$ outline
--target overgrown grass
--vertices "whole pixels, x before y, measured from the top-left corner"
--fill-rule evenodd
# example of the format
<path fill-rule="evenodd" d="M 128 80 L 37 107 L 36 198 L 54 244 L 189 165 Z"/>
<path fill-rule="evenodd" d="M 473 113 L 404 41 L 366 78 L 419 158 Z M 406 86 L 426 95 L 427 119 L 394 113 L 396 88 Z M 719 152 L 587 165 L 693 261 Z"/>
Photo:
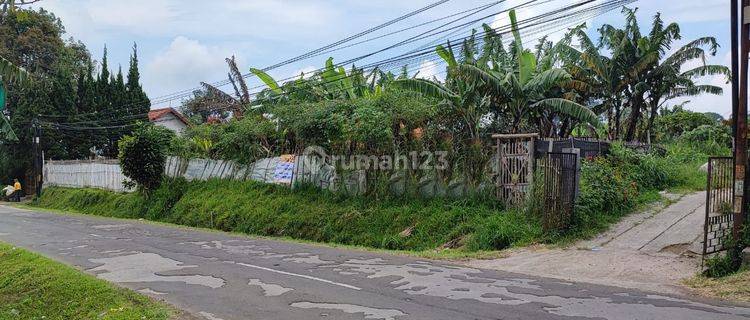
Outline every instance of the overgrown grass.
<path fill-rule="evenodd" d="M 19 248 L 0 243 L 0 319 L 79 319 L 83 320 L 96 319 L 122 320 L 161 319 L 174 319 L 177 312 L 167 306 L 153 301 L 148 298 L 122 288 L 118 288 L 104 281 L 82 273 L 70 267 Z"/>
<path fill-rule="evenodd" d="M 720 278 L 713 278 L 701 275 L 687 280 L 683 283 L 700 294 L 709 297 L 721 299 L 727 299 L 739 301 L 750 302 L 750 271 L 745 270 Z"/>
<path fill-rule="evenodd" d="M 580 195 L 571 229 L 561 233 L 545 234 L 538 219 L 528 214 L 529 210 L 504 210 L 491 201 L 479 198 L 460 200 L 381 197 L 377 199 L 341 195 L 305 187 L 292 190 L 278 186 L 249 182 L 215 180 L 204 182 L 189 182 L 182 180 L 170 180 L 147 196 L 136 194 L 117 194 L 100 190 L 48 188 L 37 204 L 41 207 L 122 218 L 144 218 L 149 220 L 263 236 L 271 236 L 382 249 L 422 251 L 444 247 L 459 248 L 466 252 L 498 250 L 537 243 L 564 243 L 593 236 L 645 204 L 660 200 L 659 192 L 665 189 L 698 190 L 705 185 L 705 175 L 698 170 L 708 156 L 682 146 L 671 146 L 667 155 L 640 154 L 616 146 L 611 157 L 585 161 L 582 170 Z"/>
<path fill-rule="evenodd" d="M 430 200 L 408 199 L 382 199 L 378 201 L 355 197 L 347 197 L 307 188 L 292 190 L 282 187 L 251 182 L 214 180 L 205 182 L 189 182 L 176 180 L 167 182 L 147 198 L 138 194 L 117 194 L 101 190 L 54 188 L 47 189 L 37 205 L 43 207 L 106 216 L 125 218 L 146 218 L 150 220 L 257 235 L 286 237 L 321 242 L 400 250 L 423 250 L 434 249 L 446 244 L 463 246 L 470 250 L 494 250 L 533 243 L 542 237 L 541 227 L 535 219 L 514 211 L 500 211 L 496 208 L 478 201 L 439 199 Z"/>

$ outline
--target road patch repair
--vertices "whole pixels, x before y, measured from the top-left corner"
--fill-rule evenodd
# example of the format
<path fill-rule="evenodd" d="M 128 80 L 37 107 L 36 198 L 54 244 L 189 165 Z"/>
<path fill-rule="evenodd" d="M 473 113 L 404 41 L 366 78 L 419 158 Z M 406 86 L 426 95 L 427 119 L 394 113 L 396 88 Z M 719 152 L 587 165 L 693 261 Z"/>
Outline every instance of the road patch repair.
<path fill-rule="evenodd" d="M 700 268 L 705 214 L 705 191 L 682 196 L 665 194 L 665 197 L 674 203 L 667 206 L 654 206 L 640 213 L 625 217 L 608 231 L 593 239 L 579 242 L 566 248 L 554 248 L 534 247 L 511 251 L 504 258 L 489 260 L 476 260 L 463 262 L 470 267 L 487 268 L 574 281 L 579 281 L 661 292 L 676 293 L 686 293 L 680 282 L 697 274 Z"/>
<path fill-rule="evenodd" d="M 96 217 L 62 215 L 22 210 L 0 206 L 0 240 L 37 252 L 87 271 L 99 277 L 170 303 L 199 318 L 211 320 L 260 319 L 378 319 L 391 320 L 414 319 L 561 319 L 567 318 L 719 320 L 750 319 L 750 308 L 729 303 L 668 294 L 656 294 L 633 289 L 538 277 L 385 254 L 254 238 L 132 221 L 128 227 L 92 228 L 104 225 L 123 225 L 120 220 Z"/>

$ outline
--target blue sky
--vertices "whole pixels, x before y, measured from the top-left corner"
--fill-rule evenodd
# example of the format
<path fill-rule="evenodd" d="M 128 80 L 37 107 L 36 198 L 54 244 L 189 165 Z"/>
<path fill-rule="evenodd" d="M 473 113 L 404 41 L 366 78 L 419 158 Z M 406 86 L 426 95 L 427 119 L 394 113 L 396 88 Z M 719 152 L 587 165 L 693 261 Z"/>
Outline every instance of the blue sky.
<path fill-rule="evenodd" d="M 213 82 L 226 79 L 227 69 L 224 58 L 236 55 L 242 72 L 247 72 L 250 67 L 265 67 L 351 35 L 436 1 L 432 0 L 397 1 L 393 0 L 368 1 L 350 0 L 215 0 L 209 1 L 181 0 L 45 0 L 35 5 L 52 11 L 62 19 L 69 36 L 83 41 L 98 60 L 105 45 L 109 48 L 111 66 L 115 69 L 119 63 L 126 68 L 132 44 L 138 42 L 144 88 L 152 98 L 198 86 L 200 81 Z M 715 36 L 722 46 L 717 56 L 709 59 L 708 63 L 729 64 L 729 15 L 728 0 L 639 0 L 628 7 L 637 7 L 642 29 L 647 33 L 653 15 L 660 11 L 667 22 L 680 22 L 683 38 L 678 45 L 701 36 Z M 378 35 L 492 2 L 488 0 L 453 0 L 372 36 Z M 708 77 L 703 82 L 724 86 L 727 91 L 723 97 L 707 96 L 692 98 L 688 108 L 698 111 L 714 111 L 726 116 L 730 113 L 729 88 L 724 79 Z M 432 25 L 329 54 L 339 61 L 374 51 L 425 30 Z M 269 72 L 278 78 L 284 78 L 322 66 L 328 54 L 296 63 Z M 556 9 L 572 2 L 568 0 L 541 0 L 535 5 L 519 12 L 519 20 Z M 428 60 L 413 62 L 410 67 L 426 77 L 441 73 L 443 67 Z M 624 19 L 618 9 L 586 22 L 597 29 L 603 22 L 620 26 Z M 364 62 L 379 61 L 427 43 L 427 40 L 367 59 Z M 476 16 L 488 15 L 528 1 L 509 0 Z M 485 19 L 497 26 L 504 24 L 507 13 Z M 248 81 L 251 87 L 259 84 L 256 78 Z M 171 105 L 166 101 L 153 108 Z M 180 100 L 170 102 L 173 107 L 179 105 Z M 534 40 L 539 35 L 530 35 L 528 41 Z M 228 93 L 232 88 L 223 87 Z"/>

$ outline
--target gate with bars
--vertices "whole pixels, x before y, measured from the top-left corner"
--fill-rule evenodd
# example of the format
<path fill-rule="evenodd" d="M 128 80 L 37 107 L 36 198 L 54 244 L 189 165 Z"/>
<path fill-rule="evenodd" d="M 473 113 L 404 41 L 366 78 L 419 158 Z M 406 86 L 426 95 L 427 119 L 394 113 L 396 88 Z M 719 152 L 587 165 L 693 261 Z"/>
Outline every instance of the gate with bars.
<path fill-rule="evenodd" d="M 569 228 L 573 218 L 577 195 L 579 177 L 578 173 L 580 165 L 578 155 L 574 153 L 549 153 L 544 157 L 536 160 L 536 164 L 537 190 L 534 190 L 540 194 L 533 195 L 541 197 L 542 201 L 541 219 L 545 231 L 562 231 Z"/>
<path fill-rule="evenodd" d="M 711 254 L 721 252 L 727 249 L 728 241 L 731 236 L 734 222 L 733 212 L 734 190 L 734 160 L 730 157 L 710 157 L 708 164 L 708 172 L 707 189 L 706 210 L 704 230 L 703 253 L 704 257 Z"/>
<path fill-rule="evenodd" d="M 495 169 L 497 174 L 496 181 L 497 197 L 510 205 L 517 205 L 522 203 L 526 199 L 526 195 L 533 182 L 534 174 L 533 172 L 534 166 L 535 143 L 538 138 L 539 134 L 496 134 L 491 137 L 496 140 L 496 144 L 495 148 L 497 161 Z"/>

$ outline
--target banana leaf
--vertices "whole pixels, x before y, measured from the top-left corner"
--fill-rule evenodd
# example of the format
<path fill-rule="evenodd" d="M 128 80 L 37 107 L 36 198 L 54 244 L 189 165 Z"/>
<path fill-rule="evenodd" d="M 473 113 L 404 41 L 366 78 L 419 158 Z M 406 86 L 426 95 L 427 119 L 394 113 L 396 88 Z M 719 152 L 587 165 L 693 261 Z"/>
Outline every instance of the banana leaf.
<path fill-rule="evenodd" d="M 275 94 L 282 94 L 282 90 L 275 79 L 262 70 L 254 68 L 251 68 L 250 71 L 269 87 Z"/>
<path fill-rule="evenodd" d="M 11 126 L 7 119 L 3 116 L 0 115 L 0 143 L 5 142 L 16 142 L 18 141 L 18 137 L 16 135 L 13 131 Z"/>

